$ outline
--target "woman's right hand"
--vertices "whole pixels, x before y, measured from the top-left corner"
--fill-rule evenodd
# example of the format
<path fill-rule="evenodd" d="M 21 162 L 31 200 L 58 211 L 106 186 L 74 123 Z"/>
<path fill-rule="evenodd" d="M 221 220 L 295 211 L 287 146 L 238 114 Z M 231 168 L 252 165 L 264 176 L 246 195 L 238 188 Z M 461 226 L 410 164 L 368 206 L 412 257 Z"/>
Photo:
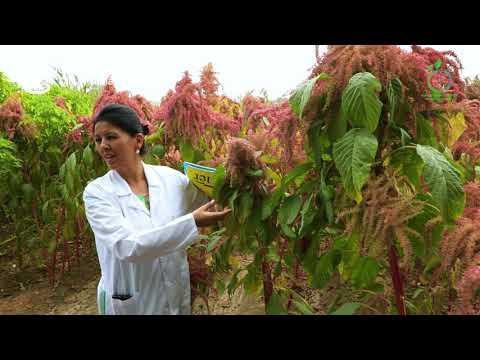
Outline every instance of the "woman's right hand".
<path fill-rule="evenodd" d="M 221 211 L 216 211 L 215 207 L 215 200 L 211 200 L 210 202 L 200 207 L 191 213 L 192 214 L 196 223 L 197 227 L 203 227 L 213 225 L 217 222 L 222 220 L 232 211 L 228 207 Z M 212 209 L 215 211 L 208 211 Z"/>

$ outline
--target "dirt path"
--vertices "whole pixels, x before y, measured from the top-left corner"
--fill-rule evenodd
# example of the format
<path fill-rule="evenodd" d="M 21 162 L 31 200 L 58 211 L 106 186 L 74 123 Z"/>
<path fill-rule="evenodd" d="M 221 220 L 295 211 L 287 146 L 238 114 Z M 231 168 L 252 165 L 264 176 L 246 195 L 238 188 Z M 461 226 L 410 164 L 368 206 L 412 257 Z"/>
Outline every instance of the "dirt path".
<path fill-rule="evenodd" d="M 59 285 L 53 288 L 49 285 L 43 270 L 34 267 L 26 268 L 20 271 L 16 268 L 14 259 L 2 257 L 0 263 L 0 315 L 97 315 L 96 291 L 99 278 L 99 268 L 97 259 L 93 257 L 89 260 L 82 260 L 81 266 L 73 266 L 71 270 L 66 273 Z M 243 291 L 239 288 L 230 300 L 227 293 L 217 298 L 213 292 L 209 298 L 209 305 L 211 314 L 264 314 L 264 308 L 258 297 L 244 295 Z M 207 310 L 202 301 L 198 300 L 193 303 L 193 314 L 208 314 Z"/>

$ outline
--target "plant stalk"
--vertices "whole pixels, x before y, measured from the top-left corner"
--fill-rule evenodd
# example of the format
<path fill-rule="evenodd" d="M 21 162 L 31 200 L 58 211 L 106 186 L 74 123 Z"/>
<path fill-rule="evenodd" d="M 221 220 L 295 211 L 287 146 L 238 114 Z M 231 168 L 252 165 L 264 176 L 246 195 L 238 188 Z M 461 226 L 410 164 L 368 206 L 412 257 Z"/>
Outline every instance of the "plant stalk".
<path fill-rule="evenodd" d="M 399 315 L 406 315 L 403 290 L 402 281 L 399 267 L 398 262 L 398 257 L 392 241 L 393 237 L 393 232 L 390 228 L 388 231 L 389 245 L 389 256 L 390 272 L 394 289 L 396 301 L 397 309 Z"/>

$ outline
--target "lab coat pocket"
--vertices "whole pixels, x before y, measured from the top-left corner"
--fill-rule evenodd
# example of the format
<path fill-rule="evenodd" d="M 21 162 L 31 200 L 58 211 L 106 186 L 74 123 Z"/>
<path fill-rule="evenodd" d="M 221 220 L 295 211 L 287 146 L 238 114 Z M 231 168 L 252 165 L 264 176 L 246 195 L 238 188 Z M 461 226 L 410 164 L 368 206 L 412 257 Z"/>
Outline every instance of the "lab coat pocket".
<path fill-rule="evenodd" d="M 112 303 L 113 311 L 114 315 L 135 315 L 139 314 L 138 304 L 136 296 L 132 296 L 132 297 L 126 300 L 121 300 L 112 298 Z"/>

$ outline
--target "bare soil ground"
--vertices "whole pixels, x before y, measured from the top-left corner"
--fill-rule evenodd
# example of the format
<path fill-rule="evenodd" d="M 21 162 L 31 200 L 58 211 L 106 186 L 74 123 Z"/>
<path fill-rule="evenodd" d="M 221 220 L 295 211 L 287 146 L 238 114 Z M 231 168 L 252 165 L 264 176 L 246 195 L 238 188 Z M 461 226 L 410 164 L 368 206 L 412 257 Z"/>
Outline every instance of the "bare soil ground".
<path fill-rule="evenodd" d="M 98 261 L 93 255 L 90 259 L 83 259 L 79 266 L 74 265 L 61 279 L 56 286 L 52 287 L 49 283 L 44 269 L 28 266 L 22 269 L 18 269 L 14 256 L 4 255 L 0 257 L 0 315 L 97 315 L 96 291 L 100 273 Z M 218 298 L 212 291 L 209 297 L 210 314 L 264 314 L 263 304 L 258 297 L 246 296 L 240 288 L 230 299 L 227 293 Z M 193 314 L 199 315 L 208 314 L 207 308 L 199 298 L 193 305 Z M 10 254 L 14 251 L 8 251 Z"/>

